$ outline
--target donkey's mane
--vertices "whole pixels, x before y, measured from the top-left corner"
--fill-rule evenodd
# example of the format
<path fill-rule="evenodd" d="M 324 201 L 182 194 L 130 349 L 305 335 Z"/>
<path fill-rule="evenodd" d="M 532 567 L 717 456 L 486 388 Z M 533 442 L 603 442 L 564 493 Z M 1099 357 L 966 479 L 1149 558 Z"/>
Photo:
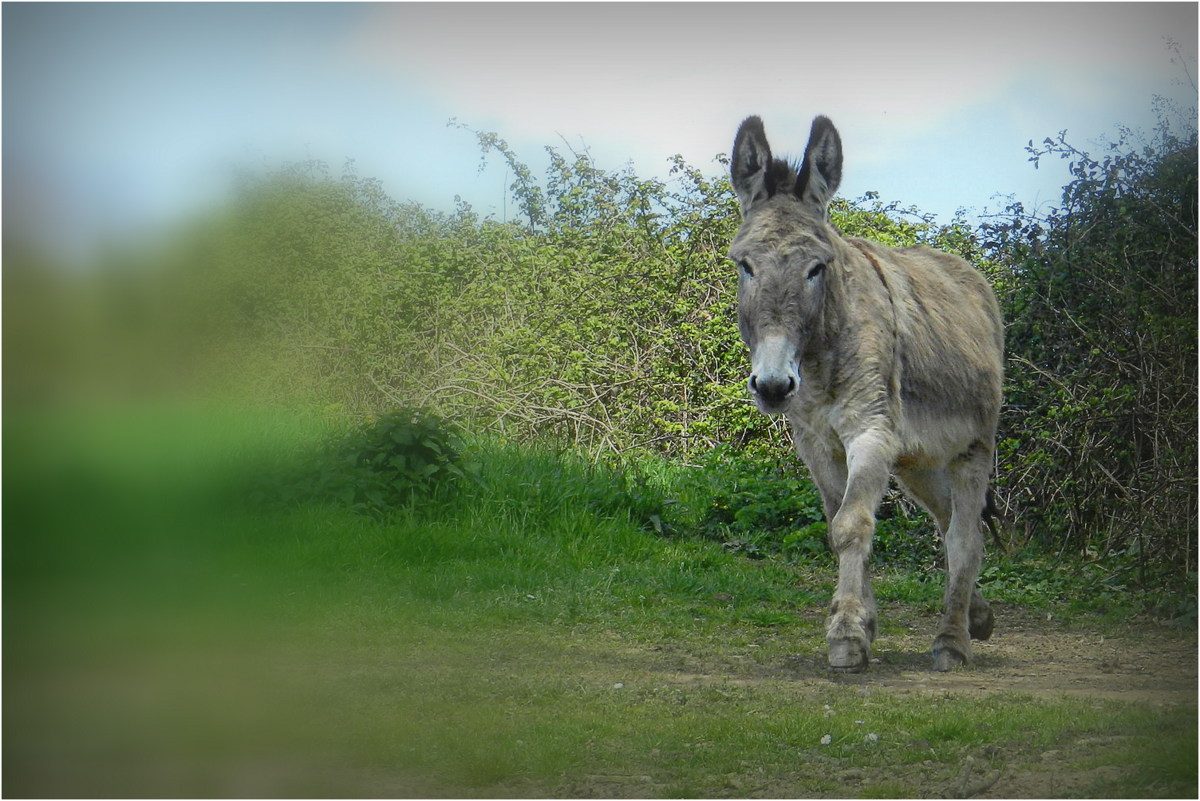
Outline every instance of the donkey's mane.
<path fill-rule="evenodd" d="M 778 191 L 793 193 L 799 196 L 803 191 L 808 181 L 808 174 L 802 159 L 787 160 L 779 158 L 773 158 L 769 169 L 766 173 L 765 179 L 768 190 L 772 195 Z"/>

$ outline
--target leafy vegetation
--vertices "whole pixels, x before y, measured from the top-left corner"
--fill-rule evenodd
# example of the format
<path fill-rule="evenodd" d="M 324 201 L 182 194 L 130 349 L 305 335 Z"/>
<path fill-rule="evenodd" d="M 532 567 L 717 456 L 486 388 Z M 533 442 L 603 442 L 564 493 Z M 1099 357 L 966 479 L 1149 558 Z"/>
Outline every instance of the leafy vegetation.
<path fill-rule="evenodd" d="M 1149 586 L 1172 574 L 1194 584 L 1196 567 L 1197 249 L 1197 144 L 1194 115 L 1175 133 L 1164 114 L 1150 142 L 1125 128 L 1101 158 L 1079 150 L 1062 135 L 1028 147 L 1033 162 L 1055 156 L 1069 161 L 1074 179 L 1064 190 L 1061 207 L 1039 215 L 1016 203 L 981 231 L 1001 294 L 1008 327 L 1007 403 L 1000 439 L 1000 480 L 1022 538 L 1123 566 L 1127 581 Z"/>
<path fill-rule="evenodd" d="M 548 441 L 641 480 L 637 470 L 677 473 L 676 502 L 647 513 L 643 525 L 670 536 L 715 539 L 739 554 L 823 558 L 823 520 L 815 494 L 793 459 L 784 425 L 756 413 L 744 392 L 745 354 L 737 332 L 733 281 L 723 256 L 739 220 L 729 183 L 675 157 L 668 181 L 639 178 L 630 167 L 605 171 L 585 152 L 548 146 L 549 169 L 540 179 L 496 133 L 464 131 L 477 137 L 484 159 L 500 158 L 512 176 L 513 219 L 482 218 L 462 202 L 451 215 L 391 200 L 376 181 L 311 163 L 242 178 L 234 200 L 155 247 L 110 250 L 87 277 L 62 275 L 6 240 L 7 398 L 34 404 L 74 397 L 137 398 L 166 389 L 321 410 L 346 421 L 379 418 L 397 408 L 427 410 L 460 432 L 526 443 Z M 1170 598 L 1152 606 L 1166 615 L 1193 615 L 1196 568 L 1196 134 L 1193 115 L 1168 124 L 1165 107 L 1162 126 L 1147 140 L 1125 129 L 1101 157 L 1080 150 L 1061 135 L 1029 147 L 1032 160 L 1065 157 L 1073 168 L 1060 208 L 1035 213 L 1016 203 L 975 230 L 960 218 L 945 224 L 874 195 L 833 202 L 832 221 L 844 232 L 899 246 L 923 241 L 977 263 L 998 289 L 1008 327 L 1008 375 L 996 477 L 1009 550 L 1098 575 L 1098 589 Z M 388 438 L 405 430 L 392 421 L 373 434 L 325 455 L 342 467 L 310 465 L 308 494 L 338 494 L 349 504 L 378 510 L 410 504 L 424 471 L 471 474 L 439 432 L 414 434 L 437 448 L 422 454 Z M 935 533 L 919 512 L 895 493 L 886 500 L 875 548 L 880 563 L 931 571 L 940 559 Z"/>
<path fill-rule="evenodd" d="M 379 515 L 438 494 L 452 493 L 461 481 L 475 477 L 477 466 L 463 459 L 458 436 L 443 422 L 418 410 L 397 410 L 385 414 L 370 424 L 354 430 L 328 443 L 290 474 L 265 473 L 255 484 L 255 501 L 285 505 L 310 498 L 335 500 L 353 509 Z"/>

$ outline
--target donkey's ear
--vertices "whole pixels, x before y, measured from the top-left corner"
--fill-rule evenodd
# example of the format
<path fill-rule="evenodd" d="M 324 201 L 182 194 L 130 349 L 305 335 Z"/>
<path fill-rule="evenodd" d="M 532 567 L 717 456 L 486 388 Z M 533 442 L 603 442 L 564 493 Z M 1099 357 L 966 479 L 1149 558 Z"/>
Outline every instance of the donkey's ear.
<path fill-rule="evenodd" d="M 830 119 L 824 116 L 814 118 L 809 140 L 794 191 L 800 199 L 818 206 L 824 215 L 842 177 L 842 147 L 839 133 Z"/>
<path fill-rule="evenodd" d="M 731 158 L 731 182 L 739 201 L 743 217 L 747 215 L 754 204 L 769 198 L 776 191 L 771 173 L 772 157 L 761 118 L 757 116 L 750 116 L 742 122 L 736 135 Z"/>

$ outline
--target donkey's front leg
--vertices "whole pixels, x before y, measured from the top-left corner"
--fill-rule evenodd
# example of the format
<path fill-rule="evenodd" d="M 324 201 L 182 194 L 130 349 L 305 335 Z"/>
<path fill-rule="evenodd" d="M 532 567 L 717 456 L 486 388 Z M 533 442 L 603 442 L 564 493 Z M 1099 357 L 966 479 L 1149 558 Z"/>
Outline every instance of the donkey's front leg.
<path fill-rule="evenodd" d="M 830 667 L 838 672 L 861 672 L 869 666 L 871 645 L 876 633 L 876 607 L 870 580 L 869 565 L 876 510 L 886 489 L 891 461 L 891 454 L 883 438 L 868 435 L 857 438 L 847 449 L 847 480 L 844 498 L 829 528 L 830 543 L 839 560 L 839 576 L 827 628 L 828 656 Z"/>

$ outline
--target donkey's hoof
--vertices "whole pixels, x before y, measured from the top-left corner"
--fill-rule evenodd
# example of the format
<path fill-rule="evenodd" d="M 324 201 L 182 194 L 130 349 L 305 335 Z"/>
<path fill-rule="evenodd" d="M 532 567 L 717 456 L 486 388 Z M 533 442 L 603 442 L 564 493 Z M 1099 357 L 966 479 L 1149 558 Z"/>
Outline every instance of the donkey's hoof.
<path fill-rule="evenodd" d="M 864 642 L 854 639 L 838 639 L 829 642 L 828 659 L 831 670 L 835 672 L 846 673 L 859 673 L 865 671 L 869 665 L 869 648 Z"/>
<path fill-rule="evenodd" d="M 955 668 L 964 668 L 971 663 L 971 646 L 964 643 L 955 643 L 953 637 L 938 637 L 934 642 L 934 670 L 944 673 Z"/>
<path fill-rule="evenodd" d="M 943 646 L 935 646 L 933 650 L 933 670 L 940 672 L 948 672 L 956 668 L 970 665 L 970 657 L 952 646 L 945 645 Z"/>
<path fill-rule="evenodd" d="M 983 641 L 989 639 L 993 631 L 995 622 L 993 614 L 990 607 L 985 609 L 983 614 L 977 614 L 976 609 L 971 610 L 969 625 L 969 634 L 972 639 Z"/>
<path fill-rule="evenodd" d="M 934 638 L 932 649 L 934 671 L 945 672 L 963 666 L 969 665 L 972 660 L 972 648 L 966 632 L 960 629 L 943 632 Z"/>
<path fill-rule="evenodd" d="M 991 637 L 991 630 L 996 627 L 996 620 L 989 609 L 985 620 L 972 620 L 970 628 L 971 634 L 971 639 L 985 640 Z"/>

